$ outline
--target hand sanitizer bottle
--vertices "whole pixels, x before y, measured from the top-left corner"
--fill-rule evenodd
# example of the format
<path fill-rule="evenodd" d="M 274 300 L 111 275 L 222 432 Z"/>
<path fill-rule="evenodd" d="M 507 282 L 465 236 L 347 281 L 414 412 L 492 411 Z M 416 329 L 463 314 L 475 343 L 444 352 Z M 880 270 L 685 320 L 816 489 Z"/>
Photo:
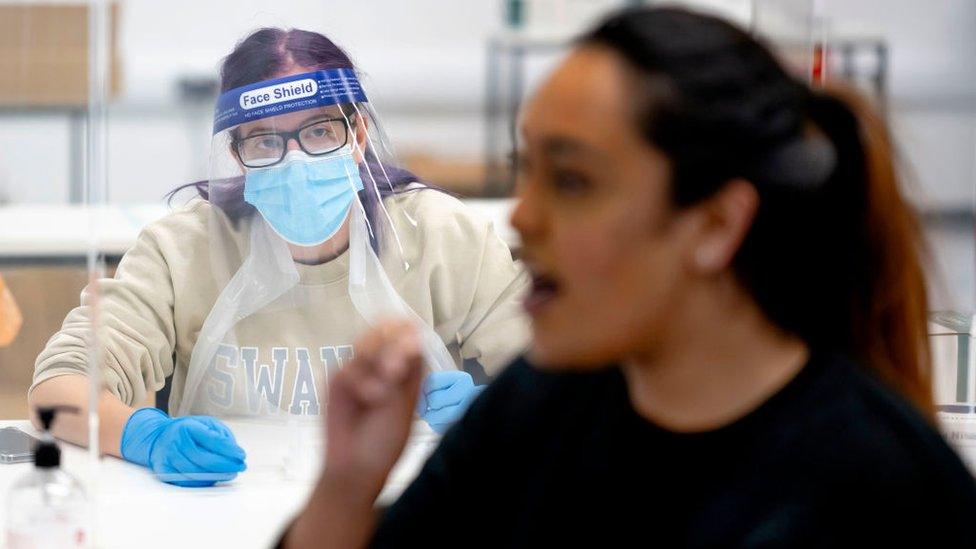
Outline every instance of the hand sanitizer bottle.
<path fill-rule="evenodd" d="M 7 549 L 89 548 L 86 526 L 88 512 L 84 490 L 78 481 L 60 468 L 60 450 L 49 430 L 58 411 L 78 411 L 69 407 L 50 407 L 37 409 L 45 433 L 35 448 L 35 467 L 30 473 L 16 482 L 9 492 L 7 504 L 7 515 L 5 528 Z"/>

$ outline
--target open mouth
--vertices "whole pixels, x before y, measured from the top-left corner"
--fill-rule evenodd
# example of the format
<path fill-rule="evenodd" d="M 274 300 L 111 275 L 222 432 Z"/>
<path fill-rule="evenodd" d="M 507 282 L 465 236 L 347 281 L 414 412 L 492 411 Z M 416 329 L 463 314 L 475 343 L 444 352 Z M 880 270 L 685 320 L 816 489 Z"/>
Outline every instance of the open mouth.
<path fill-rule="evenodd" d="M 524 301 L 524 306 L 527 312 L 531 315 L 535 315 L 541 312 L 559 293 L 559 283 L 553 278 L 545 274 L 533 273 L 532 278 L 532 286 L 530 292 Z"/>

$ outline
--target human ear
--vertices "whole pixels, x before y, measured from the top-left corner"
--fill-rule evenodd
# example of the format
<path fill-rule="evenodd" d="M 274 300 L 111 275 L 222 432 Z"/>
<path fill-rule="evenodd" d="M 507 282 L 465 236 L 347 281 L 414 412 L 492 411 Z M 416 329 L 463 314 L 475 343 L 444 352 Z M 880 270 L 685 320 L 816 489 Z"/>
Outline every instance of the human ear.
<path fill-rule="evenodd" d="M 696 206 L 701 216 L 701 222 L 695 244 L 692 248 L 691 266 L 701 274 L 715 274 L 728 268 L 741 246 L 753 224 L 759 207 L 759 196 L 754 186 L 748 181 L 741 179 L 733 179 L 728 182 L 715 194 Z"/>
<path fill-rule="evenodd" d="M 357 163 L 363 162 L 367 142 L 368 120 L 359 113 L 354 117 L 349 117 L 350 122 L 355 122 L 352 126 L 353 130 L 353 137 L 355 141 L 353 146 L 354 150 L 354 158 Z"/>

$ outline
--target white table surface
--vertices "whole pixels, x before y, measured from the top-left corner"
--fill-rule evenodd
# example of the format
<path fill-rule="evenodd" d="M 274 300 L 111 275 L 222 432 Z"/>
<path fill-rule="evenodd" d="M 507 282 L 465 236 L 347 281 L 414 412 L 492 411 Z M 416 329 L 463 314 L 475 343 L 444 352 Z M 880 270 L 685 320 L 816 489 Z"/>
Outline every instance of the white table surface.
<path fill-rule="evenodd" d="M 0 206 L 0 257 L 56 258 L 85 256 L 93 242 L 101 253 L 118 256 L 123 254 L 135 241 L 139 233 L 146 225 L 168 213 L 170 208 L 163 204 L 126 204 L 101 206 L 88 209 L 82 205 L 44 205 L 16 204 Z M 466 199 L 462 201 L 478 214 L 491 220 L 498 235 L 513 249 L 519 245 L 518 236 L 507 220 L 514 203 L 512 199 Z M 91 238 L 97 227 L 98 239 Z"/>
<path fill-rule="evenodd" d="M 284 526 L 303 505 L 315 482 L 315 471 L 309 470 L 289 475 L 283 466 L 284 452 L 295 434 L 281 425 L 254 422 L 226 421 L 246 453 L 248 469 L 231 482 L 207 488 L 182 488 L 162 483 L 155 479 L 149 470 L 113 457 L 102 457 L 96 476 L 97 526 L 95 537 L 98 548 L 158 548 L 203 547 L 266 548 L 276 539 Z M 390 503 L 419 472 L 423 463 L 436 446 L 439 437 L 422 422 L 417 421 L 404 453 L 389 478 L 379 501 Z M 88 451 L 62 442 L 62 466 L 81 480 L 91 478 Z M 34 467 L 29 463 L 0 465 L 0 517 L 4 517 L 7 496 L 10 486 Z M 302 433 L 314 438 L 312 454 L 321 454 L 318 425 L 307 424 Z M 15 426 L 34 433 L 27 421 L 0 421 L 0 427 Z M 320 463 L 317 455 L 309 463 Z"/>

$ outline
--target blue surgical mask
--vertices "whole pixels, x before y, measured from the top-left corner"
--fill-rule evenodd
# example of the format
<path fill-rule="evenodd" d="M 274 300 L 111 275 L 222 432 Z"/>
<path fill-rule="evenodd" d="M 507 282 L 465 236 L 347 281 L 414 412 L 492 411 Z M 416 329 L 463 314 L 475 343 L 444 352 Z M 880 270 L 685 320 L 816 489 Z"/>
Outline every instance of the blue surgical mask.
<path fill-rule="evenodd" d="M 356 193 L 364 188 L 357 165 L 353 157 L 351 146 L 347 145 L 338 151 L 323 157 L 310 156 L 301 151 L 290 151 L 279 164 L 265 168 L 248 169 L 245 176 L 244 200 L 256 208 L 275 231 L 285 240 L 298 246 L 312 246 L 320 244 L 335 235 L 345 221 Z"/>

